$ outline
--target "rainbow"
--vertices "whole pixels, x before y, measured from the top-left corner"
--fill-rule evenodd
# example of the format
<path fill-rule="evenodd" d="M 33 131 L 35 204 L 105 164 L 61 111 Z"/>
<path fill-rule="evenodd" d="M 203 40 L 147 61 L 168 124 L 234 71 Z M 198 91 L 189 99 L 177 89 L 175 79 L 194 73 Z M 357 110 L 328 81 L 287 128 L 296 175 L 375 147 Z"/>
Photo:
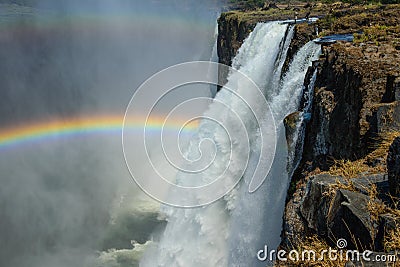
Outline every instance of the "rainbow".
<path fill-rule="evenodd" d="M 85 135 L 106 134 L 114 134 L 121 135 L 123 127 L 123 117 L 106 115 L 98 116 L 90 116 L 46 121 L 30 123 L 23 125 L 5 127 L 0 129 L 0 149 L 8 148 L 21 145 L 62 138 L 68 138 Z M 198 123 L 192 123 L 185 125 L 185 120 L 176 120 L 174 121 L 168 120 L 168 123 L 164 124 L 165 121 L 163 117 L 157 117 L 153 116 L 146 122 L 146 133 L 161 133 L 161 130 L 178 133 L 182 126 L 186 125 L 182 130 L 183 133 L 193 133 L 198 127 Z M 143 132 L 143 118 L 132 118 L 124 124 L 127 130 L 139 133 Z"/>
<path fill-rule="evenodd" d="M 181 16 L 174 14 L 167 13 L 163 14 L 150 12 L 139 12 L 127 9 L 105 10 L 92 11 L 88 10 L 62 15 L 50 10 L 32 8 L 9 4 L 0 4 L 1 11 L 0 16 L 0 31 L 9 31 L 11 28 L 14 32 L 19 29 L 25 34 L 29 34 L 38 30 L 46 30 L 53 31 L 71 27 L 76 30 L 89 29 L 93 30 L 98 29 L 114 29 L 117 27 L 122 27 L 126 28 L 139 29 L 146 25 L 146 27 L 154 28 L 167 27 L 171 29 L 175 29 L 179 31 L 186 31 L 191 32 L 195 31 L 202 32 L 210 30 L 210 26 L 209 21 L 191 16 Z M 28 18 L 36 19 L 34 24 L 25 23 L 21 24 L 19 19 L 21 14 Z"/>
<path fill-rule="evenodd" d="M 128 9 L 124 12 L 120 9 L 114 11 L 94 12 L 87 10 L 83 12 L 70 14 L 61 16 L 49 10 L 42 10 L 10 4 L 0 4 L 0 36 L 10 36 L 6 33 L 12 32 L 16 36 L 30 40 L 32 35 L 49 34 L 63 32 L 67 29 L 75 31 L 82 31 L 86 34 L 94 31 L 113 30 L 121 28 L 135 32 L 140 29 L 143 34 L 142 27 L 146 25 L 146 32 L 152 33 L 151 29 L 159 29 L 165 26 L 186 37 L 186 32 L 199 34 L 210 31 L 209 21 L 189 16 L 183 17 L 178 15 L 135 12 Z M 122 135 L 123 116 L 113 115 L 89 115 L 85 117 L 61 119 L 57 119 L 0 127 L 0 149 L 9 148 L 26 144 L 62 138 L 68 138 L 85 135 L 106 134 Z M 164 129 L 178 132 L 185 121 L 173 121 L 163 126 L 164 119 L 151 117 L 145 129 L 154 132 Z M 136 131 L 143 129 L 142 120 L 138 119 L 131 121 L 126 125 L 129 129 Z M 35 23 L 21 23 L 19 17 L 23 13 L 26 19 L 30 18 L 35 19 Z M 198 127 L 194 124 L 185 125 L 183 132 L 189 132 Z"/>

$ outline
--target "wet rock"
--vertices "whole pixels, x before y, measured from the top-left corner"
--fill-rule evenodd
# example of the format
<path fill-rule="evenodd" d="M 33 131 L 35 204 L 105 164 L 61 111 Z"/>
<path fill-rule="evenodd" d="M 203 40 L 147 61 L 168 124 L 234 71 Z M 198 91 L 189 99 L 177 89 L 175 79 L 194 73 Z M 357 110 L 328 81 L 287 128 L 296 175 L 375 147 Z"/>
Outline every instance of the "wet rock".
<path fill-rule="evenodd" d="M 233 12 L 225 12 L 227 13 L 222 13 L 218 20 L 218 28 L 217 51 L 219 59 L 219 63 L 230 66 L 232 65 L 232 60 L 245 39 L 250 33 L 254 28 L 258 21 L 251 21 L 243 20 L 244 14 Z M 223 83 L 225 83 L 227 78 L 228 73 L 226 68 L 219 68 L 219 80 Z"/>
<path fill-rule="evenodd" d="M 284 122 L 285 129 L 286 135 L 286 140 L 289 148 L 293 146 L 292 141 L 294 140 L 294 136 L 296 133 L 297 127 L 301 120 L 301 114 L 298 110 L 297 112 L 292 113 L 285 117 Z"/>
<path fill-rule="evenodd" d="M 304 114 L 303 116 L 301 111 L 297 111 L 285 117 L 284 122 L 286 138 L 288 150 L 288 154 L 287 169 L 289 175 L 291 175 L 297 167 L 299 162 L 301 159 L 301 154 L 302 138 L 301 138 L 304 122 L 303 124 L 304 118 Z"/>
<path fill-rule="evenodd" d="M 257 21 L 244 20 L 245 14 L 233 12 L 225 12 L 227 13 L 222 13 L 218 20 L 218 33 L 217 47 L 219 59 L 220 63 L 231 66 L 232 60 L 236 54 L 241 45 L 245 39 L 250 33 L 254 28 L 257 23 Z"/>
<path fill-rule="evenodd" d="M 308 42 L 316 38 L 318 34 L 317 33 L 317 26 L 312 24 L 304 23 L 306 24 L 297 24 L 295 27 L 293 37 L 288 49 L 287 56 L 282 71 L 284 72 L 288 70 L 291 61 L 294 55 L 298 52 L 300 48 L 306 44 Z"/>
<path fill-rule="evenodd" d="M 387 159 L 388 176 L 389 178 L 390 191 L 391 195 L 396 197 L 400 197 L 400 137 L 399 137 L 394 140 L 394 141 L 390 147 Z"/>
<path fill-rule="evenodd" d="M 309 136 L 315 140 L 315 142 L 310 140 L 314 145 L 312 157 L 317 156 L 332 156 L 335 158 L 346 158 L 351 159 L 361 153 L 361 143 L 359 122 L 362 105 L 362 95 L 359 89 L 361 84 L 362 78 L 356 71 L 348 66 L 336 52 L 332 52 L 331 48 L 326 48 L 326 57 L 320 68 L 316 82 L 316 93 L 314 113 L 312 117 L 316 116 L 321 117 L 321 120 L 313 121 L 310 128 L 312 132 Z M 321 147 L 326 148 L 321 151 Z"/>
<path fill-rule="evenodd" d="M 307 129 L 304 147 L 306 147 L 309 149 L 304 150 L 304 159 L 309 161 L 313 160 L 318 164 L 320 168 L 327 169 L 325 162 L 326 156 L 331 153 L 331 133 L 329 130 L 331 123 L 332 113 L 334 109 L 335 105 L 334 94 L 330 91 L 326 90 L 326 88 L 317 88 L 315 94 L 311 119 L 309 126 Z"/>
<path fill-rule="evenodd" d="M 338 43 L 323 48 L 323 55 L 319 60 L 318 72 L 315 87 L 312 116 L 305 138 L 303 162 L 313 162 L 315 167 L 326 170 L 329 166 L 329 158 L 354 160 L 365 157 L 372 149 L 378 134 L 388 130 L 400 129 L 400 109 L 398 101 L 393 102 L 399 94 L 398 68 L 393 67 L 395 60 L 395 55 L 385 52 L 381 46 L 372 47 L 391 57 L 387 58 L 380 58 L 372 54 L 364 53 L 366 58 L 362 55 L 365 47 Z M 385 99 L 387 103 L 381 103 Z M 370 45 L 366 47 L 373 49 Z"/>

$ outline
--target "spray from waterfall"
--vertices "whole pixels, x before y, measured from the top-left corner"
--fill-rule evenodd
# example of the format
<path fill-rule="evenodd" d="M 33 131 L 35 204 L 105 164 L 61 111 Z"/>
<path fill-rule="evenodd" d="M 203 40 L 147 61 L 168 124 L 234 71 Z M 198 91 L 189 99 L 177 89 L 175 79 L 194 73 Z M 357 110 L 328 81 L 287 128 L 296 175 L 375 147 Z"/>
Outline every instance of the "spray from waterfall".
<path fill-rule="evenodd" d="M 256 252 L 266 244 L 271 247 L 275 247 L 279 244 L 283 210 L 288 184 L 288 175 L 286 167 L 287 150 L 282 121 L 286 115 L 296 110 L 299 104 L 305 74 L 312 61 L 316 59 L 320 52 L 319 46 L 311 42 L 306 44 L 294 57 L 287 72 L 282 75 L 282 69 L 293 33 L 293 27 L 279 22 L 259 23 L 243 44 L 233 62 L 233 67 L 250 77 L 259 87 L 270 101 L 270 106 L 277 124 L 277 150 L 271 171 L 262 186 L 253 194 L 248 193 L 249 184 L 259 155 L 260 139 L 258 125 L 254 121 L 254 116 L 236 100 L 232 92 L 223 88 L 215 97 L 216 101 L 222 102 L 238 114 L 246 126 L 250 145 L 250 154 L 247 168 L 241 181 L 236 188 L 219 201 L 204 207 L 189 209 L 174 208 L 164 205 L 162 210 L 168 222 L 159 242 L 146 250 L 140 266 L 265 266 L 265 262 L 257 262 Z M 201 123 L 198 139 L 205 138 L 212 139 L 217 148 L 224 152 L 230 140 L 220 129 L 211 123 Z M 233 118 L 212 103 L 206 114 L 218 118 L 226 125 L 234 124 Z M 225 152 L 216 157 L 213 163 L 214 170 L 224 167 L 231 154 Z M 232 74 L 228 76 L 227 89 L 233 84 L 240 85 L 241 81 Z M 234 160 L 247 160 L 246 156 L 232 150 Z M 257 108 L 260 100 L 254 99 L 250 106 Z M 199 150 L 188 146 L 189 156 Z M 244 93 L 246 88 L 237 87 Z M 240 143 L 240 139 L 233 140 Z"/>
<path fill-rule="evenodd" d="M 285 199 L 288 186 L 289 178 L 287 167 L 288 153 L 291 149 L 287 147 L 283 123 L 283 119 L 289 114 L 297 110 L 303 90 L 303 82 L 308 68 L 313 61 L 317 59 L 320 53 L 320 47 L 312 42 L 309 42 L 300 49 L 295 55 L 291 63 L 287 72 L 281 77 L 281 71 L 277 68 L 273 73 L 272 82 L 266 85 L 265 89 L 265 93 L 271 95 L 270 105 L 276 122 L 276 127 L 278 139 L 276 152 L 273 164 L 270 172 L 262 187 L 253 194 L 249 194 L 240 187 L 240 193 L 231 217 L 230 242 L 229 266 L 265 266 L 265 262 L 258 261 L 256 255 L 257 251 L 265 245 L 275 248 L 279 245 Z M 280 58 L 276 60 L 283 60 L 284 62 L 285 58 Z M 243 180 L 246 184 L 246 175 Z M 290 33 L 287 37 L 291 38 Z M 282 64 L 276 64 L 277 67 Z"/>

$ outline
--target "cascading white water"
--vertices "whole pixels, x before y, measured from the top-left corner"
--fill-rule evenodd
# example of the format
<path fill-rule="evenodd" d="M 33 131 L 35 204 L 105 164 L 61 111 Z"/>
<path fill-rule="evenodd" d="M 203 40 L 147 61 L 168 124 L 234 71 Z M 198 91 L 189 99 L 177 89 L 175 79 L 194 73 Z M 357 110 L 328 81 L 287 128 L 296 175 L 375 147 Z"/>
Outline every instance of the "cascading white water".
<path fill-rule="evenodd" d="M 232 213 L 230 235 L 230 246 L 231 246 L 229 266 L 265 266 L 266 263 L 258 261 L 256 254 L 258 250 L 263 249 L 266 244 L 270 249 L 274 249 L 279 245 L 285 199 L 289 180 L 287 170 L 288 149 L 286 143 L 283 122 L 285 116 L 297 110 L 303 88 L 303 84 L 306 73 L 313 60 L 317 59 L 320 53 L 320 46 L 313 43 L 309 42 L 298 51 L 294 57 L 286 74 L 280 79 L 281 73 L 278 68 L 273 74 L 272 82 L 265 87 L 266 93 L 273 92 L 277 92 L 271 96 L 270 105 L 275 118 L 278 136 L 277 149 L 271 170 L 263 186 L 254 194 L 248 194 L 245 189 L 245 186 L 240 188 L 240 196 Z M 244 178 L 245 183 L 248 182 L 245 176 Z M 250 77 L 254 77 L 249 72 Z"/>
<path fill-rule="evenodd" d="M 296 130 L 294 134 L 293 139 L 291 143 L 291 147 L 289 150 L 289 159 L 288 166 L 290 166 L 289 173 L 290 178 L 301 162 L 304 145 L 304 141 L 305 137 L 307 121 L 311 118 L 311 114 L 314 92 L 314 87 L 317 76 L 318 69 L 316 67 L 310 80 L 307 88 L 302 88 L 304 89 L 303 94 L 303 102 L 301 107 L 299 107 L 299 119 L 296 126 Z"/>
<path fill-rule="evenodd" d="M 296 110 L 302 89 L 302 85 L 307 68 L 318 55 L 320 47 L 309 42 L 295 56 L 286 75 L 280 80 L 283 63 L 292 35 L 293 29 L 288 30 L 288 25 L 277 22 L 259 23 L 243 44 L 233 62 L 234 67 L 250 77 L 271 99 L 271 106 L 277 125 L 278 136 L 277 151 L 271 171 L 263 185 L 254 193 L 250 194 L 247 189 L 252 175 L 246 171 L 240 184 L 223 199 L 204 207 L 189 209 L 172 208 L 167 206 L 163 207 L 168 223 L 159 243 L 147 250 L 141 262 L 141 266 L 190 266 L 266 266 L 257 260 L 256 254 L 265 244 L 274 248 L 278 246 L 282 220 L 282 216 L 288 183 L 288 176 L 286 171 L 287 149 L 282 129 L 282 119 L 289 113 Z M 214 98 L 224 103 L 240 115 L 248 131 L 252 153 L 250 154 L 249 169 L 255 164 L 260 143 L 257 127 L 253 115 L 234 99 L 232 93 L 223 89 Z M 200 137 L 212 138 L 218 147 L 224 148 L 230 140 L 210 123 L 202 123 L 199 132 Z M 234 124 L 233 118 L 227 114 L 216 105 L 211 104 L 206 114 L 217 117 L 225 124 Z M 229 152 L 214 159 L 214 165 L 224 169 Z M 227 88 L 232 83 L 241 83 L 233 75 L 228 77 Z M 247 160 L 247 155 L 233 154 L 234 160 Z M 255 107 L 260 100 L 254 99 L 250 106 Z M 189 146 L 188 151 L 195 153 L 196 149 Z"/>

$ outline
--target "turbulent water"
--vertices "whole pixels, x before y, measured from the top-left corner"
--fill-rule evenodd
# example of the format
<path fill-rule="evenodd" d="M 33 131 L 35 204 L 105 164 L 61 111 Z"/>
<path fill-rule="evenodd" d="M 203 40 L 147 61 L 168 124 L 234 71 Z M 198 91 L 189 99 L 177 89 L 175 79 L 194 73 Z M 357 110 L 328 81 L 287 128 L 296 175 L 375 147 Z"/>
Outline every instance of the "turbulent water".
<path fill-rule="evenodd" d="M 266 263 L 257 261 L 256 253 L 266 245 L 274 249 L 279 244 L 284 204 L 288 183 L 286 164 L 288 156 L 282 121 L 285 116 L 297 109 L 303 89 L 303 82 L 308 66 L 319 56 L 320 48 L 312 42 L 308 43 L 297 52 L 286 74 L 281 73 L 289 44 L 293 34 L 293 27 L 277 22 L 258 24 L 243 44 L 233 62 L 233 66 L 251 78 L 262 90 L 269 100 L 276 123 L 278 136 L 276 156 L 271 171 L 263 185 L 255 193 L 249 194 L 248 187 L 251 177 L 251 171 L 246 171 L 240 184 L 223 199 L 204 207 L 192 209 L 173 208 L 165 206 L 163 210 L 168 222 L 159 242 L 147 250 L 141 262 L 141 266 L 265 266 Z M 238 102 L 230 91 L 223 88 L 214 98 L 224 103 L 239 114 L 247 128 L 251 147 L 248 169 L 253 169 L 259 153 L 260 142 L 257 126 L 251 113 Z M 218 128 L 209 123 L 202 123 L 199 132 L 199 138 L 212 138 L 217 147 L 224 148 L 230 141 Z M 225 124 L 234 124 L 233 117 L 212 103 L 206 114 L 214 118 L 218 118 Z M 221 153 L 215 158 L 214 167 L 224 168 L 229 153 Z M 247 160 L 247 155 L 233 149 L 233 160 Z M 233 73 L 228 78 L 227 87 L 241 83 Z M 260 100 L 254 99 L 250 106 L 256 108 Z M 238 92 L 246 89 L 239 86 Z M 234 142 L 240 142 L 233 137 Z M 189 145 L 189 155 L 192 149 Z"/>
<path fill-rule="evenodd" d="M 43 141 L 22 143 L 0 152 L 1 183 L 0 192 L 1 227 L 0 266 L 64 267 L 68 266 L 121 267 L 144 266 L 265 266 L 265 262 L 257 262 L 256 253 L 266 245 L 276 247 L 280 240 L 281 220 L 288 183 L 287 164 L 288 152 L 282 124 L 283 117 L 298 109 L 306 69 L 319 54 L 319 46 L 309 43 L 299 50 L 286 73 L 281 73 L 293 33 L 293 26 L 274 22 L 258 24 L 243 44 L 233 62 L 233 67 L 250 77 L 262 90 L 269 102 L 277 127 L 277 150 L 271 171 L 264 183 L 255 193 L 248 193 L 249 183 L 260 152 L 260 132 L 252 114 L 232 93 L 224 89 L 217 93 L 215 100 L 225 104 L 241 118 L 249 138 L 250 150 L 249 167 L 238 186 L 221 200 L 200 208 L 184 209 L 162 206 L 140 193 L 129 177 L 121 152 L 120 133 L 64 138 L 56 135 Z M 160 1 L 87 1 L 24 1 L 17 2 L 38 2 L 38 9 L 13 5 L 0 6 L 0 24 L 10 23 L 0 29 L 0 69 L 3 74 L 0 84 L 4 94 L 0 101 L 1 126 L 39 122 L 54 118 L 73 118 L 91 114 L 122 115 L 134 88 L 156 71 L 180 62 L 195 60 L 217 60 L 212 30 L 217 14 L 210 14 L 206 2 L 213 7 L 220 1 Z M 225 133 L 213 123 L 205 121 L 200 126 L 197 137 L 187 148 L 188 157 L 196 158 L 198 141 L 205 138 L 212 140 L 220 152 L 214 161 L 212 171 L 219 173 L 230 159 L 227 152 L 232 142 Z M 205 114 L 235 128 L 236 118 L 212 103 Z M 246 162 L 248 156 L 238 150 L 233 150 L 232 163 Z M 227 87 L 243 84 L 239 77 L 232 72 L 228 79 Z M 232 137 L 234 149 L 241 148 L 243 139 L 240 135 Z M 253 99 L 250 106 L 257 109 L 261 107 L 261 99 Z M 215 178 L 209 171 L 202 176 L 205 180 Z M 246 94 L 246 87 L 238 86 L 239 93 Z M 272 139 L 264 148 L 275 146 Z M 239 167 L 232 176 L 243 171 Z M 216 88 L 212 85 L 211 92 L 215 94 Z M 171 8 L 171 2 L 180 8 Z"/>

